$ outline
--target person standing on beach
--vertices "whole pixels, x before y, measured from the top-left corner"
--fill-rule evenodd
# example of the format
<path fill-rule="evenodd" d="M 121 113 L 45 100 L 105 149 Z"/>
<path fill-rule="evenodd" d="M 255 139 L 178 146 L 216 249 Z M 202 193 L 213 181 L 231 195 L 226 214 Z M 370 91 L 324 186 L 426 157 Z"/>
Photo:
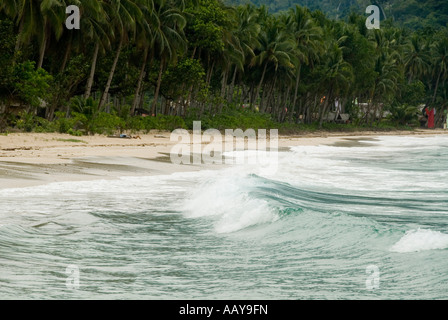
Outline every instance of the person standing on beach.
<path fill-rule="evenodd" d="M 433 129 L 434 127 L 435 109 L 436 108 L 431 108 L 431 111 L 427 106 L 425 109 L 428 117 L 428 127 L 429 129 Z"/>

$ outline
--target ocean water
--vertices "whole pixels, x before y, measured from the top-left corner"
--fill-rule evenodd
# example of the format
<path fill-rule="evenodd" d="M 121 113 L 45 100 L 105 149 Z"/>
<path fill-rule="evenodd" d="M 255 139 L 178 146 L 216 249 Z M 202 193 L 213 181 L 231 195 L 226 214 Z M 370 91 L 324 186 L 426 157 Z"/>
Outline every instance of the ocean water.
<path fill-rule="evenodd" d="M 431 137 L 382 137 L 366 140 L 355 146 L 315 146 L 295 147 L 280 153 L 277 174 L 266 176 L 255 173 L 253 165 L 158 176 L 123 177 L 118 180 L 56 183 L 34 187 L 0 190 L 0 299 L 448 299 L 448 136 Z"/>

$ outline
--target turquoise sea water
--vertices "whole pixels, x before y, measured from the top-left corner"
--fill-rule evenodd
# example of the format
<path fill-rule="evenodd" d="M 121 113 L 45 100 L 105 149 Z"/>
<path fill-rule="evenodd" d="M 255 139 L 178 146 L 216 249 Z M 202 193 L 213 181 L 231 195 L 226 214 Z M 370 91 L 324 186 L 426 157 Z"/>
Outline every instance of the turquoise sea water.
<path fill-rule="evenodd" d="M 382 137 L 365 141 L 354 147 L 333 146 L 293 147 L 289 152 L 280 152 L 276 175 L 265 176 L 254 173 L 254 166 L 239 166 L 217 170 L 178 173 L 162 176 L 125 177 L 112 181 L 66 182 L 26 188 L 0 190 L 0 299 L 448 299 L 448 138 L 444 136 L 431 137 Z M 79 282 L 73 282 L 75 275 Z"/>

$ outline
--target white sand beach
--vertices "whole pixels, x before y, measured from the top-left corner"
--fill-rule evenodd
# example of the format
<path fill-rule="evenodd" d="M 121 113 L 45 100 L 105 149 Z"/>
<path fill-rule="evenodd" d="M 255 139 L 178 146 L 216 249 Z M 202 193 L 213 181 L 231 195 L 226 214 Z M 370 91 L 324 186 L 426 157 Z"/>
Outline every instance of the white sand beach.
<path fill-rule="evenodd" d="M 65 134 L 51 133 L 11 133 L 7 135 L 0 135 L 0 188 L 10 188 L 30 186 L 53 182 L 68 181 L 80 181 L 96 179 L 113 179 L 120 176 L 126 176 L 168 174 L 179 171 L 203 170 L 204 165 L 177 165 L 170 162 L 169 154 L 176 141 L 170 141 L 170 132 L 155 132 L 147 134 L 131 135 L 131 139 L 115 138 L 102 135 L 76 137 Z M 339 133 L 319 132 L 299 135 L 280 136 L 278 140 L 278 148 L 284 150 L 290 146 L 311 145 L 330 145 L 351 146 L 356 145 L 357 141 L 366 137 L 372 138 L 382 135 L 425 135 L 448 134 L 447 130 L 417 130 L 412 132 L 406 131 L 382 132 L 365 132 Z M 207 168 L 220 168 L 217 164 Z"/>

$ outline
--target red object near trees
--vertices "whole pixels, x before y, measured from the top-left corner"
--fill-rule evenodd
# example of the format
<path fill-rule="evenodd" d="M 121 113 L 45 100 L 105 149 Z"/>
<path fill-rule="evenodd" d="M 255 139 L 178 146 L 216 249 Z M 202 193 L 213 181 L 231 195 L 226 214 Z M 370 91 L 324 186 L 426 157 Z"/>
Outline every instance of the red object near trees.
<path fill-rule="evenodd" d="M 433 129 L 434 127 L 435 110 L 433 107 L 429 112 L 428 108 L 426 108 L 426 113 L 428 116 L 428 128 L 429 128 Z"/>

